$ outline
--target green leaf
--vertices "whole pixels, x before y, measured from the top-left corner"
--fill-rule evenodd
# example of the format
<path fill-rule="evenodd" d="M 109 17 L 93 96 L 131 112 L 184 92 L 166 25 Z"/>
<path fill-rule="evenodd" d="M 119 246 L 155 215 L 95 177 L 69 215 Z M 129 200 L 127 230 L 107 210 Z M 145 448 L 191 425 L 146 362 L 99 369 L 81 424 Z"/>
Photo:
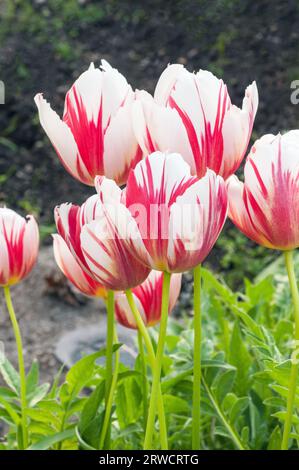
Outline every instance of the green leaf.
<path fill-rule="evenodd" d="M 104 417 L 104 409 L 101 413 L 96 415 L 88 424 L 85 428 L 83 433 L 79 435 L 81 435 L 82 439 L 87 445 L 92 447 L 93 448 L 98 449 L 100 437 L 100 433 L 102 428 Z"/>
<path fill-rule="evenodd" d="M 97 352 L 82 358 L 69 370 L 66 376 L 66 382 L 68 386 L 69 395 L 76 396 L 92 377 L 94 369 L 94 364 L 96 360 L 100 357 L 105 356 L 106 352 L 105 348 Z M 121 344 L 115 344 L 113 348 L 114 352 L 121 347 Z"/>
<path fill-rule="evenodd" d="M 74 428 L 70 429 L 69 429 L 62 432 L 56 433 L 45 438 L 37 442 L 30 446 L 27 450 L 34 450 L 38 451 L 42 450 L 46 450 L 52 447 L 56 444 L 63 441 L 71 439 L 76 436 L 75 435 L 75 429 Z"/>
<path fill-rule="evenodd" d="M 281 448 L 282 435 L 281 432 L 280 427 L 277 425 L 272 432 L 270 436 L 269 441 L 267 448 L 269 450 L 280 450 Z"/>
<path fill-rule="evenodd" d="M 99 407 L 105 396 L 105 382 L 101 381 L 85 403 L 81 414 L 79 423 L 78 428 L 80 435 L 83 435 L 90 422 L 94 419 L 98 411 Z"/>
<path fill-rule="evenodd" d="M 20 422 L 20 418 L 16 411 L 14 409 L 6 400 L 1 397 L 0 398 L 0 405 L 2 405 L 7 412 L 10 417 L 17 426 Z"/>
<path fill-rule="evenodd" d="M 3 378 L 7 384 L 12 390 L 18 394 L 20 389 L 20 386 L 19 375 L 15 368 L 13 366 L 9 361 L 6 356 L 1 354 L 0 367 L 0 371 L 3 377 Z"/>
<path fill-rule="evenodd" d="M 26 388 L 27 396 L 31 394 L 35 389 L 38 385 L 39 381 L 39 366 L 37 361 L 34 361 L 32 364 L 30 369 L 26 378 Z"/>
<path fill-rule="evenodd" d="M 237 395 L 246 395 L 250 387 L 252 382 L 251 377 L 249 373 L 252 362 L 252 358 L 244 344 L 244 340 L 241 334 L 239 323 L 236 321 L 232 332 L 229 351 L 228 362 L 237 368 L 237 372 L 236 379 L 236 391 Z"/>
<path fill-rule="evenodd" d="M 81 448 L 84 450 L 96 450 L 96 448 L 91 446 L 85 442 L 81 435 L 79 430 L 77 426 L 75 430 L 76 436 L 77 438 Z"/>
<path fill-rule="evenodd" d="M 50 385 L 47 383 L 45 383 L 35 388 L 28 396 L 28 405 L 29 407 L 33 407 L 46 396 L 47 393 Z"/>
<path fill-rule="evenodd" d="M 177 396 L 165 394 L 163 397 L 165 412 L 166 414 L 170 414 L 183 415 L 188 416 L 190 413 L 190 406 L 188 402 L 182 398 L 181 398 Z"/>
<path fill-rule="evenodd" d="M 232 407 L 229 416 L 231 422 L 233 425 L 237 421 L 240 416 L 242 416 L 246 409 L 248 408 L 249 404 L 249 398 L 247 397 L 240 397 L 242 398 L 238 398 Z"/>
<path fill-rule="evenodd" d="M 161 383 L 162 392 L 165 392 L 175 387 L 180 382 L 185 380 L 193 375 L 193 367 L 185 370 L 181 372 L 176 371 L 172 374 L 168 375 L 167 377 L 162 379 L 162 385 Z"/>
<path fill-rule="evenodd" d="M 272 415 L 272 416 L 278 418 L 280 421 L 285 422 L 286 418 L 286 411 L 279 411 L 273 414 Z M 299 424 L 299 418 L 298 416 L 293 414 L 292 417 L 292 423 L 297 424 L 295 425 Z"/>
<path fill-rule="evenodd" d="M 52 413 L 47 410 L 36 409 L 28 408 L 26 412 L 28 417 L 37 422 L 45 423 L 46 424 L 51 425 L 52 429 L 52 433 L 54 429 L 55 430 L 59 429 L 60 423 L 60 419 L 59 419 Z"/>
<path fill-rule="evenodd" d="M 212 388 L 214 392 L 216 398 L 219 403 L 222 403 L 223 400 L 227 394 L 231 392 L 234 384 L 234 382 L 236 375 L 236 371 L 234 370 L 228 370 L 223 373 L 217 376 L 213 383 Z"/>
<path fill-rule="evenodd" d="M 15 398 L 17 398 L 17 393 L 12 390 L 4 387 L 0 387 L 0 397 L 1 397 L 9 401 Z"/>

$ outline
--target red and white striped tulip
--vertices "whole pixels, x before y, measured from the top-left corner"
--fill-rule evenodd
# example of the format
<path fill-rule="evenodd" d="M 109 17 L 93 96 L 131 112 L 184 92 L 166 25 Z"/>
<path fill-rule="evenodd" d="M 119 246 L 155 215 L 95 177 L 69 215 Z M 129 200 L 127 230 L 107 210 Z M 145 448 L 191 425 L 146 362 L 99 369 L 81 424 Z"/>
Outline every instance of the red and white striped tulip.
<path fill-rule="evenodd" d="M 163 278 L 163 273 L 156 271 L 151 271 L 147 279 L 139 286 L 133 289 L 132 290 L 135 303 L 146 326 L 150 327 L 156 324 L 160 321 L 161 315 L 162 292 Z M 126 297 L 125 293 L 117 293 L 115 297 L 115 313 L 117 321 L 124 326 L 133 329 L 137 329 L 137 325 Z M 180 293 L 182 274 L 173 274 L 171 278 L 169 296 L 169 301 L 168 312 L 170 314 L 174 307 Z"/>
<path fill-rule="evenodd" d="M 63 273 L 76 288 L 85 295 L 93 297 L 106 297 L 107 293 L 106 289 L 89 275 L 80 265 L 64 240 L 59 234 L 53 234 L 53 247 L 55 260 L 58 266 Z"/>
<path fill-rule="evenodd" d="M 245 95 L 241 109 L 232 104 L 225 84 L 208 71 L 201 70 L 196 73 L 190 73 L 182 65 L 174 64 L 167 67 L 158 81 L 153 99 L 147 92 L 138 92 L 138 99 L 133 107 L 133 126 L 138 141 L 145 155 L 149 154 L 157 150 L 180 153 L 191 167 L 192 174 L 203 177 L 208 167 L 226 179 L 237 170 L 245 154 L 249 142 L 258 105 L 258 94 L 255 81 L 245 89 Z"/>
<path fill-rule="evenodd" d="M 12 210 L 5 208 L 0 208 L 0 286 L 9 286 L 18 283 L 28 275 L 32 269 L 37 259 L 39 246 L 39 233 L 38 226 L 33 216 L 22 217 Z"/>
<path fill-rule="evenodd" d="M 54 215 L 58 233 L 66 243 L 71 252 L 82 269 L 88 273 L 88 267 L 82 252 L 80 240 L 80 236 L 82 228 L 85 224 L 94 220 L 97 214 L 97 208 L 100 202 L 98 196 L 94 195 L 87 199 L 86 202 L 79 206 L 69 203 L 64 203 L 54 209 Z"/>
<path fill-rule="evenodd" d="M 138 232 L 136 223 L 127 208 L 121 202 L 122 192 L 115 182 L 103 177 L 98 177 L 97 182 L 99 194 L 91 197 L 79 208 L 75 206 L 63 205 L 57 209 L 59 213 L 56 217 L 58 231 L 65 241 L 81 266 L 85 270 L 99 283 L 111 290 L 126 290 L 141 284 L 150 273 L 150 269 L 139 262 L 131 253 L 128 247 L 132 240 L 136 243 L 143 244 Z"/>
<path fill-rule="evenodd" d="M 170 272 L 183 272 L 193 268 L 203 261 L 209 253 L 216 241 L 225 222 L 227 211 L 227 193 L 223 178 L 215 174 L 212 170 L 208 170 L 202 179 L 190 175 L 190 167 L 179 154 L 166 154 L 159 152 L 155 152 L 136 165 L 135 169 L 130 172 L 123 200 L 138 225 L 143 244 L 139 239 L 131 241 L 130 247 L 136 258 L 153 269 Z"/>
<path fill-rule="evenodd" d="M 244 183 L 240 182 L 236 176 L 232 176 L 227 182 L 229 201 L 229 216 L 235 225 L 248 237 L 257 243 L 269 248 L 283 250 L 291 250 L 299 246 L 299 129 L 282 135 L 266 135 L 255 142 L 246 161 L 244 172 Z"/>
<path fill-rule="evenodd" d="M 52 110 L 49 103 L 43 98 L 42 94 L 36 94 L 35 100 L 39 113 L 40 122 L 53 145 L 63 165 L 70 174 L 83 183 L 93 187 L 95 175 L 104 175 L 115 180 L 119 185 L 126 183 L 129 170 L 142 158 L 142 153 L 134 135 L 131 119 L 131 109 L 135 98 L 135 94 L 123 75 L 109 65 L 106 61 L 102 61 L 101 69 L 95 68 L 93 64 L 77 79 L 66 95 L 63 117 L 61 120 L 56 112 Z"/>

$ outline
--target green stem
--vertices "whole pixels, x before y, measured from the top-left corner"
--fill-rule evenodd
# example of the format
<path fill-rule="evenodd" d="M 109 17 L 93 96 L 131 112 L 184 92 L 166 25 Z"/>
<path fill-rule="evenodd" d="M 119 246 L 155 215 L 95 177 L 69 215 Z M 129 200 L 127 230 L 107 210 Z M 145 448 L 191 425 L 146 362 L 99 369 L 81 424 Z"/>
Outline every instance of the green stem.
<path fill-rule="evenodd" d="M 143 399 L 143 412 L 144 428 L 144 432 L 146 428 L 147 418 L 148 396 L 148 385 L 147 381 L 146 364 L 144 351 L 143 340 L 142 336 L 139 330 L 138 331 L 138 342 L 140 359 L 141 365 L 142 377 Z"/>
<path fill-rule="evenodd" d="M 294 406 L 299 365 L 298 366 L 297 361 L 292 361 L 291 367 L 291 371 L 288 395 L 287 400 L 287 408 L 282 441 L 281 450 L 287 450 L 292 424 L 292 417 Z M 288 275 L 291 293 L 293 301 L 294 308 L 295 326 L 295 336 L 294 338 L 296 342 L 299 341 L 299 297 L 298 288 L 295 275 L 293 257 L 293 251 L 286 251 L 284 254 L 285 258 L 285 262 Z"/>
<path fill-rule="evenodd" d="M 200 450 L 201 430 L 201 415 L 200 411 L 201 405 L 201 266 L 199 265 L 194 268 L 194 362 L 193 385 L 193 394 L 192 417 L 192 450 Z"/>
<path fill-rule="evenodd" d="M 229 433 L 238 450 L 245 450 L 243 445 L 238 435 L 235 431 L 222 412 L 213 394 L 205 380 L 203 376 L 202 376 L 201 380 L 206 390 L 208 396 L 223 425 Z"/>
<path fill-rule="evenodd" d="M 4 292 L 5 298 L 8 311 L 14 332 L 17 349 L 18 357 L 20 380 L 20 389 L 21 411 L 22 418 L 21 421 L 22 426 L 23 448 L 25 450 L 28 446 L 28 437 L 27 428 L 26 409 L 27 405 L 26 394 L 26 375 L 24 362 L 22 340 L 20 330 L 11 299 L 10 290 L 9 286 L 4 286 Z"/>
<path fill-rule="evenodd" d="M 105 439 L 107 435 L 108 428 L 110 424 L 111 420 L 111 409 L 112 409 L 114 393 L 116 388 L 118 378 L 120 350 L 119 349 L 115 353 L 115 360 L 113 376 L 110 388 L 108 399 L 106 404 L 103 424 L 100 438 L 100 442 L 99 449 L 102 450 L 105 443 Z M 114 337 L 114 342 L 117 343 L 118 341 L 117 334 L 115 330 Z"/>
<path fill-rule="evenodd" d="M 109 404 L 109 400 L 110 392 L 112 384 L 113 376 L 113 349 L 114 327 L 114 293 L 112 290 L 108 290 L 107 297 L 107 330 L 106 335 L 106 372 L 105 395 L 105 405 L 106 411 Z M 110 446 L 110 442 L 111 422 L 110 411 L 108 417 L 109 419 L 107 432 L 105 433 L 105 437 L 104 448 L 108 449 Z"/>
<path fill-rule="evenodd" d="M 151 368 L 154 375 L 155 365 L 156 367 L 155 360 L 156 362 L 155 354 L 149 333 L 137 308 L 131 290 L 127 290 L 126 293 L 127 299 L 135 320 L 139 330 L 143 338 L 146 347 Z M 163 398 L 160 384 L 159 382 L 158 392 L 157 405 L 160 428 L 161 448 L 163 450 L 168 450 L 167 430 L 164 409 Z"/>
<path fill-rule="evenodd" d="M 170 282 L 171 276 L 169 272 L 164 272 L 163 275 L 162 303 L 161 308 L 161 316 L 159 336 L 154 370 L 153 371 L 153 380 L 150 399 L 147 426 L 144 444 L 144 449 L 148 450 L 152 449 L 152 444 L 156 412 L 156 407 L 160 383 L 161 372 L 167 328 L 168 315 L 169 295 Z"/>

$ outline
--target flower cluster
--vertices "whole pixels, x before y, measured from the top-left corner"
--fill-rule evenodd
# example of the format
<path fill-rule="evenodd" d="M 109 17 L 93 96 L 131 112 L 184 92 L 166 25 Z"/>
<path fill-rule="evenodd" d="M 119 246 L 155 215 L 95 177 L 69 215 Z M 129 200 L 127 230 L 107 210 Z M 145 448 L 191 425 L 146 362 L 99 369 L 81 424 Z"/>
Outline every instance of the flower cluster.
<path fill-rule="evenodd" d="M 106 411 L 101 439 L 105 437 L 112 404 L 109 398 L 114 383 L 111 379 L 114 316 L 121 325 L 139 330 L 146 345 L 153 376 L 144 447 L 151 449 L 156 408 L 160 422 L 161 442 L 168 442 L 163 431 L 164 413 L 160 379 L 168 315 L 174 307 L 180 292 L 182 273 L 194 269 L 195 287 L 200 288 L 199 267 L 209 254 L 217 240 L 228 215 L 237 227 L 252 240 L 269 248 L 289 251 L 299 246 L 299 131 L 291 131 L 283 135 L 265 135 L 252 145 L 244 169 L 244 184 L 234 174 L 242 162 L 248 146 L 258 105 L 258 94 L 255 82 L 247 87 L 241 110 L 232 104 L 225 84 L 208 71 L 190 73 L 181 65 L 169 65 L 159 79 L 153 96 L 143 90 L 134 91 L 119 72 L 104 61 L 99 69 L 93 65 L 77 79 L 67 94 L 62 120 L 39 93 L 35 98 L 41 124 L 53 145 L 64 167 L 76 179 L 95 188 L 95 193 L 80 206 L 65 202 L 54 209 L 57 234 L 53 235 L 54 255 L 59 268 L 78 290 L 89 296 L 103 298 L 107 304 L 107 392 Z M 31 215 L 26 220 L 5 207 L 0 212 L 0 284 L 5 289 L 23 279 L 33 267 L 38 253 L 38 227 Z M 195 352 L 200 350 L 200 295 L 194 290 L 194 392 L 192 438 L 194 449 L 199 446 L 200 356 Z M 160 334 L 155 352 L 146 328 L 160 322 Z M 286 424 L 285 441 L 290 430 Z M 26 425 L 22 430 L 26 441 Z"/>

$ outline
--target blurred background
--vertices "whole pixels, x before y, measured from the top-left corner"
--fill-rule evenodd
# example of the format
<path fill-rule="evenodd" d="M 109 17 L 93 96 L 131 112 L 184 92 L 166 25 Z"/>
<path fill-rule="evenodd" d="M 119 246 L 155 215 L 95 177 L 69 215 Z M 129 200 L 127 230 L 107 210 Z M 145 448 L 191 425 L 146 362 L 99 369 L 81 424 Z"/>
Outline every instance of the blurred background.
<path fill-rule="evenodd" d="M 255 79 L 259 88 L 260 103 L 254 127 L 252 141 L 264 133 L 283 131 L 299 126 L 299 105 L 292 104 L 290 99 L 292 80 L 299 80 L 299 0 L 258 0 L 170 0 L 133 1 L 125 0 L 0 0 L 0 79 L 5 83 L 5 104 L 0 105 L 0 201 L 22 213 L 34 213 L 39 219 L 44 247 L 40 261 L 46 265 L 50 257 L 50 233 L 54 231 L 53 220 L 53 209 L 56 204 L 67 201 L 81 203 L 93 190 L 75 181 L 63 168 L 39 123 L 33 97 L 38 92 L 42 92 L 55 110 L 62 114 L 65 93 L 74 81 L 93 61 L 98 65 L 103 57 L 124 74 L 133 88 L 144 88 L 153 93 L 157 79 L 168 63 L 182 63 L 191 71 L 201 68 L 210 70 L 227 83 L 233 103 L 240 106 L 247 85 Z M 231 286 L 241 288 L 244 276 L 253 279 L 277 254 L 253 245 L 228 223 L 207 263 Z M 60 280 L 46 270 L 35 275 L 27 282 L 35 287 L 57 292 L 71 303 L 76 302 Z M 52 315 L 53 325 L 45 324 L 46 331 L 40 338 L 56 337 L 60 327 L 54 323 L 61 313 L 61 304 Z M 74 324 L 74 314 L 64 311 L 68 329 Z M 45 300 L 41 299 L 40 307 L 32 305 L 32 309 L 46 311 Z M 45 342 L 44 338 L 39 355 L 44 359 Z M 37 286 L 42 278 L 47 278 L 45 287 Z M 22 308 L 23 302 L 21 294 L 17 300 Z"/>

